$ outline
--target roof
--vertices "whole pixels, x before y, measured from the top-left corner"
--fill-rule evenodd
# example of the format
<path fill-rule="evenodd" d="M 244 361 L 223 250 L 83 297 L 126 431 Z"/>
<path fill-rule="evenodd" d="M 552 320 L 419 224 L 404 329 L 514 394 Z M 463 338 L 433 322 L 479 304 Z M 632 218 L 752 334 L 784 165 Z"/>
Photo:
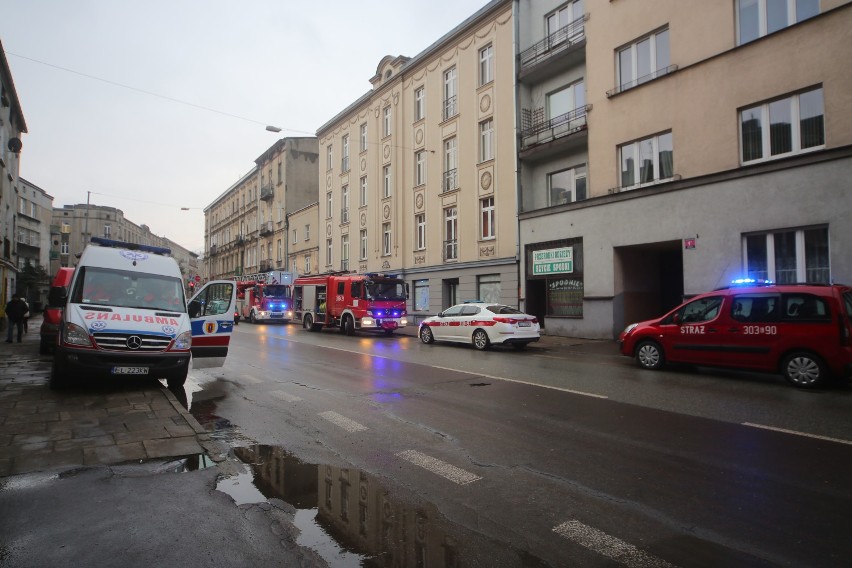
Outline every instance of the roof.
<path fill-rule="evenodd" d="M 15 122 L 16 122 L 20 132 L 26 133 L 28 132 L 20 103 L 15 87 L 11 71 L 2 44 L 0 40 L 0 79 L 5 87 L 7 94 L 10 98 L 10 109 Z"/>

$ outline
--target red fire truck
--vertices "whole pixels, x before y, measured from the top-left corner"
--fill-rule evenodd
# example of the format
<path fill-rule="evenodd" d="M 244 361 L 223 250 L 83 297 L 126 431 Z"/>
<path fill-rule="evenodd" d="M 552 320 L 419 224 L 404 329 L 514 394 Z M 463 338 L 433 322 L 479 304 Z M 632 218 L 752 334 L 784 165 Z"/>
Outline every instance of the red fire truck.
<path fill-rule="evenodd" d="M 267 272 L 234 277 L 237 282 L 237 304 L 240 317 L 254 323 L 269 321 L 289 322 L 293 316 L 292 296 L 291 289 L 293 281 L 293 273 L 276 270 Z"/>
<path fill-rule="evenodd" d="M 408 296 L 405 282 L 395 275 L 372 273 L 359 274 L 347 273 L 330 273 L 313 276 L 297 277 L 293 286 L 294 320 L 301 321 L 304 328 L 313 331 L 336 327 L 342 333 L 351 335 L 357 330 L 381 331 L 389 335 L 399 328 L 407 325 L 406 301 Z"/>

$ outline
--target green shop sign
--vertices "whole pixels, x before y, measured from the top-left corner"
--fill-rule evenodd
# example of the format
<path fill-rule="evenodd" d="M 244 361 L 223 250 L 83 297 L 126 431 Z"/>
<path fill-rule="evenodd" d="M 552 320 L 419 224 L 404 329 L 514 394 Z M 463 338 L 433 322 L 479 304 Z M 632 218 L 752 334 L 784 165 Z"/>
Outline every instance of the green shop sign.
<path fill-rule="evenodd" d="M 533 252 L 533 275 L 542 275 L 566 273 L 573 273 L 573 247 L 565 247 L 563 248 L 542 250 Z"/>

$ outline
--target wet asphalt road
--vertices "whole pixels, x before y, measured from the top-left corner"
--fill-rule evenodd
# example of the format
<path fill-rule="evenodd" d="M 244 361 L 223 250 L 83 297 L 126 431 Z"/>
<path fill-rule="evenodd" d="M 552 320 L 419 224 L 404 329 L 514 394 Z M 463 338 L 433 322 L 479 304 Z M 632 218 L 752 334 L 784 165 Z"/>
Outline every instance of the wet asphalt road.
<path fill-rule="evenodd" d="M 421 534 L 440 533 L 441 547 L 464 565 L 793 566 L 844 566 L 852 553 L 849 539 L 852 461 L 852 391 L 847 385 L 821 392 L 801 392 L 786 386 L 779 377 L 704 370 L 645 372 L 615 353 L 613 344 L 541 342 L 522 353 L 504 349 L 481 353 L 464 346 L 423 345 L 414 337 L 342 336 L 334 332 L 308 333 L 295 326 L 255 326 L 239 325 L 225 368 L 201 374 L 187 387 L 190 409 L 202 424 L 221 424 L 234 445 L 259 444 L 252 452 L 293 456 L 318 468 L 315 482 L 320 514 L 348 542 L 361 543 L 366 555 L 386 554 L 393 547 L 379 537 L 383 526 L 367 522 L 384 510 L 371 498 L 377 485 L 385 503 L 421 503 L 407 508 Z M 389 538 L 398 544 L 408 533 Z"/>

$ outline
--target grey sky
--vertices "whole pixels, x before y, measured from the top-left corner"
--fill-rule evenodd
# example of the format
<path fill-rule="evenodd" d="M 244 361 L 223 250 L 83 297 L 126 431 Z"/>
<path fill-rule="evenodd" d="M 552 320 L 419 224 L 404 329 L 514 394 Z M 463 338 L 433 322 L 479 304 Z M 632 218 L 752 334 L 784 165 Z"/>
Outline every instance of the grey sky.
<path fill-rule="evenodd" d="M 0 0 L 0 34 L 30 133 L 24 135 L 20 175 L 54 196 L 54 206 L 85 202 L 90 190 L 92 203 L 120 208 L 128 219 L 197 252 L 203 248 L 203 208 L 253 167 L 253 160 L 280 137 L 313 135 L 318 128 L 370 88 L 369 80 L 383 55 L 416 55 L 488 2 L 484 0 L 359 1 L 215 0 Z M 266 123 L 286 129 L 280 135 L 266 132 Z M 192 106 L 160 98 L 183 100 Z"/>

